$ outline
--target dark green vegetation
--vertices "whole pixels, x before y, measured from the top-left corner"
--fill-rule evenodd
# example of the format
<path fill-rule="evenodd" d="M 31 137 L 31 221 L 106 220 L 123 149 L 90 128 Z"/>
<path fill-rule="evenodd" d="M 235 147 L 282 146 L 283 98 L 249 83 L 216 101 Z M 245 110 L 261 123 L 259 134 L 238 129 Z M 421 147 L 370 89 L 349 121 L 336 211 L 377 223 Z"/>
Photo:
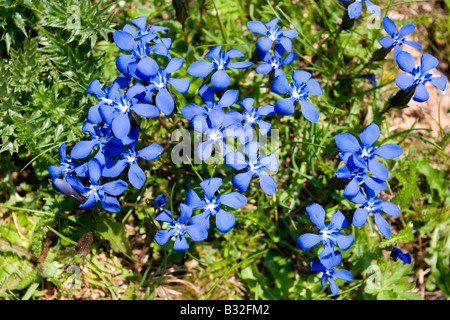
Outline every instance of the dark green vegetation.
<path fill-rule="evenodd" d="M 0 8 L 0 299 L 178 299 L 335 299 L 320 285 L 320 275 L 310 272 L 309 262 L 318 257 L 319 246 L 304 253 L 296 247 L 295 240 L 301 233 L 313 231 L 304 207 L 314 202 L 320 203 L 330 215 L 338 209 L 351 218 L 356 206 L 343 197 L 333 180 L 334 173 L 340 165 L 334 141 L 336 133 L 349 132 L 356 135 L 370 122 L 379 122 L 381 130 L 380 143 L 397 142 L 404 150 L 402 157 L 384 162 L 390 171 L 389 188 L 382 196 L 399 205 L 403 215 L 389 219 L 393 233 L 390 239 L 382 238 L 370 220 L 364 227 L 349 230 L 356 238 L 354 245 L 344 253 L 343 266 L 354 274 L 354 282 L 338 282 L 341 291 L 336 299 L 443 299 L 450 296 L 450 237 L 449 142 L 448 101 L 440 94 L 423 107 L 448 116 L 443 118 L 420 114 L 408 126 L 404 114 L 395 109 L 382 114 L 385 103 L 398 90 L 393 81 L 399 71 L 389 54 L 385 60 L 368 65 L 372 53 L 379 48 L 378 40 L 385 35 L 379 24 L 372 29 L 368 21 L 374 17 L 364 11 L 351 29 L 338 32 L 338 24 L 346 9 L 337 1 L 268 1 L 196 0 L 178 8 L 165 1 L 125 2 L 1 0 Z M 193 168 L 204 178 L 213 175 L 223 177 L 222 192 L 234 191 L 231 181 L 234 171 L 222 165 L 173 165 L 170 159 L 171 133 L 176 128 L 191 128 L 178 109 L 191 102 L 202 103 L 196 92 L 203 80 L 190 77 L 186 72 L 188 66 L 217 44 L 240 49 L 250 58 L 256 40 L 246 27 L 248 20 L 267 21 L 275 17 L 288 27 L 296 27 L 300 36 L 292 40 L 299 57 L 287 70 L 288 78 L 293 69 L 309 70 L 322 86 L 325 96 L 313 98 L 320 111 L 320 121 L 314 125 L 304 119 L 299 111 L 288 117 L 275 116 L 268 120 L 280 133 L 280 171 L 275 175 L 279 190 L 274 197 L 266 197 L 254 180 L 246 194 L 250 202 L 241 210 L 232 211 L 237 217 L 236 228 L 224 235 L 212 227 L 207 241 L 192 244 L 188 253 L 174 253 L 170 242 L 164 249 L 152 241 L 157 228 L 148 217 L 154 217 L 153 199 L 161 192 L 169 194 L 175 209 L 184 201 L 188 189 L 197 187 L 200 180 Z M 182 56 L 186 62 L 176 77 L 191 79 L 191 87 L 187 95 L 177 94 L 177 111 L 170 116 L 146 120 L 141 126 L 141 146 L 155 142 L 168 149 L 157 161 L 146 163 L 147 181 L 141 190 L 129 188 L 121 198 L 122 211 L 118 214 L 106 213 L 102 209 L 80 210 L 75 200 L 59 194 L 50 187 L 47 166 L 58 162 L 58 147 L 64 142 L 75 143 L 84 137 L 81 127 L 95 98 L 84 93 L 93 78 L 108 86 L 118 74 L 114 62 L 120 51 L 112 41 L 112 33 L 134 18 L 144 14 L 152 24 L 167 26 L 171 31 L 173 56 Z M 396 21 L 398 26 L 411 22 L 416 24 L 415 36 L 425 51 L 441 60 L 438 70 L 449 77 L 450 32 L 449 1 L 427 2 L 431 10 L 424 10 L 417 1 L 374 1 L 386 12 L 401 15 Z M 277 101 L 267 88 L 269 77 L 246 71 L 234 71 L 231 88 L 240 89 L 240 99 L 252 96 L 260 106 Z M 390 261 L 389 252 L 394 244 L 414 257 L 411 265 Z M 371 72 L 378 76 L 378 84 L 374 89 L 368 80 L 350 76 Z M 421 12 L 415 17 L 408 8 Z"/>

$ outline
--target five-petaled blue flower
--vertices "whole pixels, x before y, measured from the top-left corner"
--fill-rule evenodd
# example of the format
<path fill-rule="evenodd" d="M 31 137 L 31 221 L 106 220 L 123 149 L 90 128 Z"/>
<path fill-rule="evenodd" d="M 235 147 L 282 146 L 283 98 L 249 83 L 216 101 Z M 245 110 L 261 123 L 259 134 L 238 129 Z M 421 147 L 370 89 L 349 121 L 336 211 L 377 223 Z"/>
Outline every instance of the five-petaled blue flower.
<path fill-rule="evenodd" d="M 341 229 L 348 227 L 349 223 L 348 221 L 342 212 L 338 210 L 332 215 L 330 223 L 325 223 L 326 212 L 321 205 L 314 203 L 307 206 L 306 210 L 309 216 L 310 221 L 317 227 L 319 228 L 319 234 L 305 233 L 298 237 L 296 241 L 299 248 L 303 251 L 313 248 L 321 241 L 325 246 L 320 255 L 321 261 L 332 258 L 334 251 L 334 245 L 337 245 L 341 250 L 345 251 L 349 249 L 353 243 L 355 239 L 353 235 L 344 235 Z"/>
<path fill-rule="evenodd" d="M 99 109 L 101 105 L 107 105 L 112 106 L 113 100 L 109 97 L 110 95 L 111 88 L 118 85 L 118 89 L 125 89 L 130 83 L 131 79 L 131 75 L 121 75 L 116 78 L 111 87 L 106 87 L 102 89 L 99 80 L 95 79 L 89 85 L 86 91 L 88 93 L 96 96 L 99 103 L 91 107 L 88 112 L 87 120 L 92 123 L 97 124 L 103 121 Z"/>
<path fill-rule="evenodd" d="M 90 160 L 87 164 L 88 169 L 87 174 L 90 184 L 87 188 L 76 178 L 77 183 L 71 183 L 72 187 L 80 192 L 86 198 L 86 202 L 83 203 L 78 207 L 83 208 L 91 208 L 96 206 L 99 200 L 104 209 L 111 212 L 120 212 L 120 205 L 117 199 L 111 196 L 118 196 L 126 190 L 128 186 L 126 182 L 120 179 L 103 184 L 99 184 L 99 181 L 102 176 L 102 166 L 96 158 Z"/>
<path fill-rule="evenodd" d="M 290 64 L 297 58 L 298 54 L 293 52 L 289 53 L 283 58 L 282 57 L 285 51 L 283 46 L 276 44 L 275 47 L 273 56 L 270 52 L 261 53 L 259 50 L 258 52 L 262 61 L 256 68 L 255 71 L 260 74 L 266 74 L 273 71 L 275 77 L 284 74 L 284 71 L 280 68 Z"/>
<path fill-rule="evenodd" d="M 131 129 L 130 112 L 134 111 L 137 115 L 142 117 L 151 118 L 159 116 L 159 110 L 153 105 L 146 103 L 141 103 L 137 97 L 138 96 L 144 93 L 146 88 L 140 83 L 136 83 L 125 92 L 119 94 L 119 89 L 116 85 L 111 88 L 109 97 L 113 102 L 109 105 L 101 105 L 99 109 L 103 120 L 110 125 L 113 133 L 119 139 L 129 135 Z"/>
<path fill-rule="evenodd" d="M 254 99 L 250 97 L 248 97 L 241 100 L 240 104 L 244 109 L 243 114 L 235 110 L 230 111 L 226 114 L 227 118 L 226 123 L 228 125 L 235 123 L 240 123 L 244 122 L 243 129 L 245 131 L 252 128 L 255 124 L 259 126 L 260 132 L 263 136 L 268 134 L 272 127 L 271 123 L 262 120 L 262 116 L 270 116 L 274 114 L 274 106 L 269 104 L 266 105 L 260 108 L 256 107 L 253 107 Z"/>
<path fill-rule="evenodd" d="M 390 255 L 390 256 L 394 262 L 398 261 L 398 259 L 399 259 L 408 264 L 411 264 L 411 254 L 409 253 L 403 253 L 402 250 L 393 246 L 393 249 Z"/>
<path fill-rule="evenodd" d="M 262 52 L 268 52 L 272 47 L 274 43 L 279 44 L 288 52 L 292 52 L 292 38 L 298 37 L 298 32 L 295 28 L 281 31 L 281 27 L 277 25 L 279 18 L 274 18 L 264 24 L 260 21 L 251 21 L 247 22 L 247 26 L 250 31 L 255 34 L 265 35 L 259 38 L 256 43 L 257 49 Z"/>
<path fill-rule="evenodd" d="M 393 144 L 385 144 L 376 148 L 374 145 L 380 134 L 380 129 L 374 122 L 365 127 L 359 135 L 361 141 L 361 145 L 353 135 L 349 133 L 340 133 L 335 136 L 335 141 L 337 146 L 341 152 L 338 157 L 346 163 L 351 156 L 354 163 L 367 166 L 367 170 L 375 177 L 385 181 L 388 179 L 389 172 L 385 166 L 374 158 L 377 156 L 386 159 L 393 159 L 399 157 L 404 152 L 400 146 Z"/>
<path fill-rule="evenodd" d="M 199 97 L 200 96 L 205 104 L 205 106 L 203 107 L 195 103 L 191 103 L 183 107 L 180 111 L 188 120 L 190 120 L 197 115 L 201 115 L 208 116 L 211 110 L 220 110 L 222 111 L 224 107 L 229 107 L 236 103 L 238 99 L 239 95 L 239 91 L 231 89 L 224 92 L 219 101 L 214 101 L 215 94 L 214 89 L 204 83 L 198 90 Z"/>
<path fill-rule="evenodd" d="M 214 195 L 219 188 L 222 182 L 222 178 L 214 177 L 203 180 L 200 185 L 204 192 L 204 197 L 201 199 L 193 189 L 189 189 L 186 199 L 186 204 L 195 209 L 203 209 L 202 213 L 191 218 L 191 220 L 202 225 L 208 230 L 210 225 L 209 219 L 211 215 L 216 216 L 216 226 L 219 231 L 223 233 L 227 233 L 234 227 L 236 220 L 234 215 L 222 209 L 220 206 L 225 205 L 232 208 L 240 208 L 247 203 L 247 198 L 239 192 L 232 192 L 216 196 Z"/>
<path fill-rule="evenodd" d="M 350 19 L 354 19 L 360 17 L 362 10 L 362 2 L 365 2 L 367 8 L 370 12 L 376 16 L 380 16 L 381 14 L 381 9 L 370 1 L 368 0 L 355 0 L 353 3 L 348 6 L 348 15 Z M 347 2 L 350 0 L 339 0 L 342 2 Z"/>
<path fill-rule="evenodd" d="M 206 228 L 200 224 L 191 222 L 192 210 L 187 204 L 180 203 L 180 215 L 178 220 L 173 220 L 171 212 L 166 209 L 162 210 L 155 218 L 155 220 L 171 224 L 169 230 L 160 230 L 156 233 L 155 238 L 156 243 L 162 246 L 168 243 L 171 238 L 176 237 L 175 242 L 173 247 L 174 251 L 185 251 L 190 248 L 186 238 L 186 234 L 194 241 L 201 241 L 206 239 L 208 235 L 208 232 Z"/>
<path fill-rule="evenodd" d="M 214 109 L 209 112 L 207 119 L 202 115 L 197 115 L 192 118 L 191 123 L 192 128 L 197 132 L 204 134 L 207 138 L 206 141 L 200 143 L 197 148 L 198 156 L 200 160 L 206 160 L 211 156 L 214 145 L 217 143 L 220 149 L 220 151 L 224 156 L 231 151 L 230 147 L 226 145 L 226 137 L 229 136 L 235 138 L 239 131 L 234 129 L 239 124 L 232 124 L 228 127 L 224 126 L 224 121 L 226 118 L 226 114 L 220 109 Z"/>
<path fill-rule="evenodd" d="M 401 214 L 399 207 L 391 202 L 380 200 L 378 196 L 377 196 L 379 192 L 376 192 L 369 188 L 363 183 L 362 188 L 366 196 L 365 197 L 361 190 L 355 197 L 348 199 L 354 203 L 362 205 L 364 207 L 357 208 L 353 216 L 352 224 L 357 227 L 363 226 L 366 222 L 369 213 L 373 213 L 375 224 L 382 235 L 389 239 L 391 235 L 391 229 L 389 224 L 384 217 L 381 216 L 380 212 L 384 212 L 391 216 L 395 216 Z"/>
<path fill-rule="evenodd" d="M 142 78 L 147 81 L 148 81 L 149 85 L 145 87 L 146 93 L 142 101 L 150 103 L 152 100 L 153 91 L 157 91 L 155 102 L 156 106 L 163 114 L 168 115 L 172 113 L 175 106 L 175 103 L 167 87 L 170 83 L 179 93 L 186 94 L 190 86 L 190 79 L 175 78 L 171 77 L 170 74 L 177 71 L 182 68 L 184 62 L 184 58 L 172 58 L 164 69 L 159 69 L 154 77 L 147 77 L 147 75 Z"/>
<path fill-rule="evenodd" d="M 348 198 L 352 198 L 356 196 L 361 190 L 360 185 L 360 181 L 364 181 L 365 184 L 377 193 L 387 188 L 386 182 L 378 178 L 367 175 L 368 170 L 367 166 L 363 163 L 359 161 L 354 161 L 358 158 L 354 157 L 349 157 L 345 161 L 344 159 L 345 165 L 341 167 L 337 170 L 335 174 L 338 179 L 344 179 L 349 180 L 348 184 L 344 188 L 343 195 Z"/>
<path fill-rule="evenodd" d="M 273 195 L 276 193 L 277 187 L 276 183 L 269 173 L 264 170 L 268 169 L 273 172 L 278 171 L 279 167 L 278 159 L 275 154 L 271 154 L 265 157 L 260 157 L 258 150 L 260 146 L 259 141 L 250 141 L 242 147 L 242 152 L 230 152 L 225 157 L 225 162 L 226 166 L 231 167 L 237 171 L 247 169 L 247 171 L 236 174 L 232 180 L 233 185 L 241 192 L 245 192 L 249 186 L 253 176 L 259 176 L 260 180 L 260 186 L 264 193 L 269 195 Z M 248 156 L 245 160 L 244 154 Z"/>
<path fill-rule="evenodd" d="M 415 66 L 415 59 L 410 53 L 403 51 L 397 55 L 397 63 L 401 70 L 410 74 L 402 73 L 396 76 L 395 83 L 400 89 L 405 90 L 413 87 L 415 90 L 413 100 L 419 102 L 426 102 L 429 98 L 429 94 L 425 86 L 426 83 L 429 82 L 442 91 L 446 89 L 447 79 L 445 76 L 437 77 L 432 77 L 432 74 L 427 72 L 437 67 L 439 63 L 439 60 L 429 54 L 423 54 L 421 58 L 421 65 L 416 67 Z"/>
<path fill-rule="evenodd" d="M 146 21 L 148 17 L 142 16 L 131 20 L 131 24 L 137 29 L 134 29 L 131 25 L 127 24 L 121 30 L 130 33 L 135 39 L 138 38 L 144 40 L 144 42 L 154 42 L 155 44 L 149 48 L 151 52 L 171 58 L 169 51 L 172 45 L 172 41 L 170 37 L 160 38 L 155 32 L 163 32 L 168 33 L 169 30 L 165 27 L 154 25 L 147 26 Z"/>
<path fill-rule="evenodd" d="M 138 164 L 138 159 L 141 158 L 150 161 L 157 159 L 162 154 L 165 149 L 156 143 L 154 143 L 138 151 L 134 150 L 138 142 L 139 132 L 139 127 L 135 127 L 130 136 L 135 141 L 129 145 L 127 150 L 124 150 L 123 145 L 111 145 L 106 147 L 105 154 L 109 157 L 121 157 L 121 159 L 115 160 L 111 160 L 105 164 L 103 171 L 103 177 L 117 177 L 122 173 L 126 166 L 130 166 L 128 173 L 128 177 L 129 181 L 135 188 L 140 189 L 144 184 L 146 177 L 145 173 Z"/>
<path fill-rule="evenodd" d="M 383 26 L 385 30 L 389 35 L 382 38 L 379 42 L 381 46 L 387 49 L 394 47 L 394 51 L 393 53 L 395 62 L 398 54 L 402 51 L 401 48 L 402 44 L 408 45 L 417 49 L 421 50 L 422 46 L 418 43 L 414 41 L 410 41 L 406 40 L 406 36 L 410 35 L 415 29 L 415 25 L 411 23 L 406 25 L 402 26 L 397 33 L 397 28 L 395 23 L 387 17 L 383 17 Z"/>
<path fill-rule="evenodd" d="M 295 105 L 297 101 L 300 101 L 302 115 L 308 120 L 315 123 L 319 120 L 319 113 L 316 107 L 306 99 L 312 94 L 321 96 L 323 93 L 321 86 L 315 79 L 311 79 L 311 73 L 301 70 L 294 70 L 292 76 L 293 82 L 289 84 L 285 75 L 280 75 L 274 79 L 270 90 L 280 95 L 285 94 L 289 94 L 290 98 L 283 98 L 277 101 L 275 105 L 275 112 L 280 115 L 290 115 L 294 113 L 295 109 Z"/>
<path fill-rule="evenodd" d="M 73 158 L 69 156 L 67 156 L 67 141 L 60 146 L 58 150 L 61 158 L 59 166 L 56 166 L 52 165 L 47 167 L 47 168 L 52 179 L 54 179 L 58 178 L 62 175 L 65 175 L 62 180 L 67 180 L 67 178 L 71 176 L 73 172 L 77 170 L 81 165 L 75 163 Z"/>
<path fill-rule="evenodd" d="M 114 136 L 111 132 L 111 126 L 105 123 L 104 125 L 100 126 L 89 122 L 85 122 L 82 128 L 83 131 L 91 134 L 91 140 L 83 140 L 76 143 L 73 147 L 71 153 L 72 158 L 77 159 L 82 159 L 88 157 L 94 148 L 98 146 L 98 150 L 95 156 L 95 158 L 99 160 L 103 166 L 109 159 L 105 156 L 104 151 L 105 147 L 110 144 L 118 144 L 127 145 L 132 143 L 134 141 L 129 136 L 125 136 L 120 139 Z M 78 176 L 81 174 L 77 172 Z"/>
<path fill-rule="evenodd" d="M 333 295 L 337 295 L 339 293 L 339 289 L 334 278 L 340 279 L 346 281 L 353 281 L 353 276 L 349 271 L 344 269 L 340 269 L 334 270 L 342 261 L 342 254 L 338 251 L 336 251 L 333 259 L 329 259 L 324 261 L 312 261 L 310 264 L 311 270 L 314 272 L 323 272 L 321 283 L 322 286 L 325 290 L 326 280 L 329 283 L 331 291 Z"/>
<path fill-rule="evenodd" d="M 203 78 L 209 75 L 212 70 L 216 69 L 216 70 L 211 77 L 211 82 L 215 90 L 224 90 L 231 84 L 231 77 L 226 73 L 225 68 L 242 69 L 246 69 L 252 66 L 254 64 L 248 61 L 230 62 L 230 58 L 245 57 L 244 53 L 236 49 L 231 49 L 226 52 L 221 50 L 222 45 L 218 45 L 210 50 L 204 57 L 211 59 L 211 62 L 200 60 L 194 62 L 188 67 L 187 72 L 194 77 Z"/>

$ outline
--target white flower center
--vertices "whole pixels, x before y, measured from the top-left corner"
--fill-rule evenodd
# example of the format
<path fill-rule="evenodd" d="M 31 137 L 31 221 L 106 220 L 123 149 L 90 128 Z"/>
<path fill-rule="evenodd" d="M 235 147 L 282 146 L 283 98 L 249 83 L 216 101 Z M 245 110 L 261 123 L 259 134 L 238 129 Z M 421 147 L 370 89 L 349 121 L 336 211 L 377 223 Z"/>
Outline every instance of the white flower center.
<path fill-rule="evenodd" d="M 176 236 L 177 236 L 183 232 L 184 228 L 184 224 L 180 223 L 176 223 L 174 227 L 177 230 L 175 234 L 173 235 Z"/>
<path fill-rule="evenodd" d="M 207 198 L 206 201 L 207 204 L 205 208 L 207 210 L 213 211 L 217 206 L 216 201 L 214 198 L 212 201 L 209 201 Z"/>
<path fill-rule="evenodd" d="M 209 139 L 215 141 L 220 140 L 218 139 L 222 138 L 222 135 L 219 130 L 216 130 L 212 131 L 209 135 Z"/>
<path fill-rule="evenodd" d="M 298 99 L 300 98 L 300 95 L 298 91 L 297 90 L 293 90 L 292 95 L 293 98 Z"/>

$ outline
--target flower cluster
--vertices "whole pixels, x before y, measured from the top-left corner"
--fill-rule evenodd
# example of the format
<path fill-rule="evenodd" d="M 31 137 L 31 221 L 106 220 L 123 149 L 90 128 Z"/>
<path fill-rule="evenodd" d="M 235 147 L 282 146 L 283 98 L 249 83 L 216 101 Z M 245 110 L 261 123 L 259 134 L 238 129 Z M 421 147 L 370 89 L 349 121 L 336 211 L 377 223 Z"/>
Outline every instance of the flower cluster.
<path fill-rule="evenodd" d="M 168 32 L 167 28 L 156 26 L 147 26 L 145 16 L 131 20 L 131 25 L 126 25 L 119 31 L 114 32 L 113 37 L 118 48 L 129 53 L 119 55 L 116 61 L 116 66 L 121 75 L 117 77 L 111 86 L 102 88 L 100 81 L 95 79 L 91 82 L 86 91 L 96 97 L 98 103 L 89 109 L 87 119 L 81 129 L 90 135 L 90 139 L 80 141 L 73 146 L 69 157 L 66 142 L 59 149 L 61 160 L 59 166 L 49 166 L 48 170 L 52 178 L 51 184 L 58 191 L 81 201 L 80 208 L 93 208 L 99 201 L 105 210 L 112 212 L 120 212 L 120 204 L 116 198 L 127 189 L 128 183 L 120 179 L 109 181 L 113 178 L 119 177 L 127 167 L 128 182 L 135 188 L 140 189 L 145 185 L 146 175 L 142 167 L 146 161 L 153 161 L 163 153 L 164 149 L 155 142 L 138 150 L 139 134 L 138 117 L 153 118 L 160 116 L 160 112 L 166 115 L 171 114 L 174 108 L 174 102 L 170 92 L 169 84 L 179 92 L 186 93 L 190 84 L 190 80 L 171 77 L 172 73 L 180 69 L 185 61 L 181 58 L 171 58 L 170 52 L 171 42 L 170 38 L 159 37 L 158 32 Z M 160 68 L 156 60 L 157 58 L 168 60 L 164 69 Z M 87 181 L 86 186 L 81 180 Z"/>
<path fill-rule="evenodd" d="M 416 66 L 414 57 L 409 52 L 403 51 L 401 46 L 406 45 L 422 51 L 422 46 L 417 42 L 405 39 L 415 30 L 415 25 L 411 23 L 404 25 L 397 32 L 397 26 L 389 17 L 383 17 L 383 26 L 388 35 L 380 39 L 379 44 L 387 50 L 386 54 L 393 49 L 394 60 L 400 69 L 405 72 L 397 75 L 395 81 L 396 84 L 401 90 L 411 92 L 413 100 L 417 102 L 426 102 L 429 98 L 429 94 L 425 85 L 429 82 L 441 91 L 445 90 L 447 82 L 446 76 L 437 77 L 433 77 L 429 71 L 437 67 L 439 63 L 438 59 L 429 54 L 425 53 L 421 56 L 420 62 L 420 66 Z"/>
<path fill-rule="evenodd" d="M 281 115 L 292 115 L 295 110 L 297 102 L 299 102 L 302 114 L 309 121 L 316 123 L 319 118 L 319 113 L 317 109 L 308 99 L 310 95 L 322 95 L 323 93 L 321 86 L 316 80 L 311 78 L 311 73 L 303 70 L 295 70 L 291 73 L 293 82 L 289 83 L 285 73 L 280 67 L 291 64 L 297 58 L 297 54 L 292 52 L 293 48 L 291 39 L 297 37 L 298 33 L 296 29 L 290 29 L 282 31 L 280 26 L 278 26 L 279 19 L 275 18 L 265 23 L 258 21 L 248 21 L 247 26 L 252 33 L 259 35 L 264 35 L 257 40 L 256 45 L 262 63 L 257 66 L 256 71 L 261 74 L 273 73 L 275 78 L 271 85 L 271 91 L 280 95 L 290 95 L 277 101 L 274 106 L 274 113 Z M 269 52 L 273 49 L 274 53 Z M 283 59 L 285 52 L 287 53 Z"/>
<path fill-rule="evenodd" d="M 353 217 L 353 226 L 360 227 L 365 224 L 369 213 L 374 215 L 375 223 L 381 234 L 390 239 L 391 230 L 387 221 L 381 216 L 380 212 L 384 212 L 392 216 L 400 214 L 399 208 L 395 205 L 389 202 L 379 200 L 378 194 L 383 190 L 387 188 L 386 182 L 389 176 L 387 168 L 380 162 L 375 157 L 386 159 L 393 159 L 402 155 L 403 151 L 400 146 L 393 144 L 386 144 L 376 147 L 375 144 L 380 134 L 380 129 L 376 124 L 371 123 L 358 134 L 362 144 L 358 142 L 357 138 L 348 133 L 341 133 L 336 135 L 335 140 L 337 146 L 340 151 L 339 158 L 344 162 L 344 166 L 340 167 L 336 172 L 337 179 L 344 179 L 347 183 L 344 189 L 344 196 L 352 202 L 364 206 L 357 209 Z"/>

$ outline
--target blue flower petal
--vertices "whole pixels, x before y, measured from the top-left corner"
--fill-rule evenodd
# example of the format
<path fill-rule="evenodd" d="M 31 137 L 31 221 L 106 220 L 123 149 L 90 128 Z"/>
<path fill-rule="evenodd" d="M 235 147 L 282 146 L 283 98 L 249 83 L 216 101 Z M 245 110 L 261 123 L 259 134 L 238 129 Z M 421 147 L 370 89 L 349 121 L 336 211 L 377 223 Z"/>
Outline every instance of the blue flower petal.
<path fill-rule="evenodd" d="M 167 244 L 176 232 L 175 228 L 170 230 L 161 230 L 156 233 L 155 237 L 155 241 L 158 245 L 163 246 Z"/>
<path fill-rule="evenodd" d="M 282 115 L 290 115 L 294 113 L 295 109 L 295 99 L 291 98 L 285 98 L 278 100 L 275 104 L 274 109 L 277 114 Z"/>
<path fill-rule="evenodd" d="M 173 250 L 178 252 L 181 251 L 185 251 L 189 249 L 189 245 L 186 238 L 183 236 L 179 235 L 176 239 L 174 245 Z"/>
<path fill-rule="evenodd" d="M 127 189 L 128 185 L 125 181 L 124 181 L 120 179 L 118 180 L 109 182 L 102 185 L 101 184 L 101 189 L 106 193 L 113 196 L 117 196 L 121 194 Z"/>
<path fill-rule="evenodd" d="M 251 171 L 247 171 L 249 172 L 240 173 L 234 176 L 232 180 L 233 185 L 240 191 L 243 192 L 247 191 L 253 176 L 253 174 Z"/>
<path fill-rule="evenodd" d="M 385 30 L 391 37 L 394 37 L 397 30 L 396 24 L 389 18 L 386 16 L 384 17 L 383 18 L 382 23 Z"/>
<path fill-rule="evenodd" d="M 227 88 L 230 84 L 231 83 L 231 79 L 229 75 L 223 70 L 218 70 L 213 74 L 211 78 L 211 82 L 213 86 L 216 90 L 223 90 Z"/>
<path fill-rule="evenodd" d="M 366 223 L 369 212 L 366 210 L 362 208 L 357 208 L 353 216 L 352 224 L 357 227 L 361 227 L 362 226 Z"/>
<path fill-rule="evenodd" d="M 411 87 L 414 83 L 414 79 L 411 75 L 403 73 L 401 73 L 396 76 L 395 81 L 396 84 L 400 89 L 405 90 Z"/>
<path fill-rule="evenodd" d="M 218 213 L 216 215 L 216 226 L 219 231 L 223 233 L 226 233 L 230 231 L 234 226 L 236 222 L 236 219 L 234 215 L 228 212 L 221 209 L 220 209 Z"/>
<path fill-rule="evenodd" d="M 213 64 L 202 60 L 198 60 L 190 65 L 187 70 L 187 72 L 191 75 L 195 77 L 202 78 L 206 77 L 213 69 Z"/>
<path fill-rule="evenodd" d="M 114 41 L 118 48 L 124 51 L 131 51 L 135 42 L 134 37 L 130 34 L 126 32 L 118 30 L 113 33 L 113 35 Z"/>
<path fill-rule="evenodd" d="M 417 85 L 414 96 L 413 95 L 413 100 L 419 102 L 424 102 L 428 100 L 429 98 L 429 94 L 426 88 L 424 83 L 419 83 L 421 84 Z"/>
<path fill-rule="evenodd" d="M 220 199 L 221 203 L 232 208 L 240 208 L 246 204 L 247 202 L 247 198 L 242 194 L 238 192 L 231 192 L 220 196 Z"/>
<path fill-rule="evenodd" d="M 324 220 L 325 222 L 325 211 L 322 206 L 316 203 L 314 203 L 309 205 L 305 208 L 309 216 L 310 221 L 321 230 L 325 227 Z"/>
<path fill-rule="evenodd" d="M 214 193 L 218 190 L 222 182 L 222 179 L 217 177 L 212 177 L 214 178 L 210 178 L 203 180 L 200 184 L 200 186 L 203 190 L 204 191 L 207 198 L 208 199 L 210 199 L 214 197 Z"/>
<path fill-rule="evenodd" d="M 146 175 L 145 173 L 139 166 L 136 162 L 135 162 L 130 165 L 130 167 L 128 173 L 128 178 L 133 187 L 140 189 L 143 185 L 146 179 Z"/>
<path fill-rule="evenodd" d="M 408 73 L 412 73 L 412 72 L 415 67 L 415 59 L 410 53 L 403 51 L 397 55 L 396 61 L 400 69 Z"/>
<path fill-rule="evenodd" d="M 337 148 L 343 152 L 356 153 L 360 150 L 360 145 L 358 141 L 352 134 L 348 133 L 340 133 L 335 136 L 335 141 Z"/>
<path fill-rule="evenodd" d="M 431 83 L 440 90 L 443 91 L 445 91 L 446 86 L 447 82 L 447 77 L 445 76 L 441 76 L 443 77 L 432 77 L 430 80 Z"/>
<path fill-rule="evenodd" d="M 374 150 L 374 155 L 386 159 L 393 159 L 398 157 L 402 155 L 403 151 L 401 147 L 397 145 L 393 144 L 386 144 L 379 147 Z"/>
<path fill-rule="evenodd" d="M 369 170 L 373 175 L 374 176 L 384 181 L 386 181 L 388 179 L 389 173 L 387 168 L 381 163 L 375 159 L 369 159 L 368 162 L 368 168 Z"/>
<path fill-rule="evenodd" d="M 110 212 L 120 212 L 121 208 L 120 209 L 120 205 L 117 199 L 113 197 L 107 196 L 102 199 L 101 197 L 100 200 L 101 204 L 104 209 Z"/>
<path fill-rule="evenodd" d="M 340 235 L 336 237 L 336 239 L 337 243 L 340 249 L 340 250 L 345 251 L 349 249 L 353 243 L 355 239 L 356 238 L 352 235 Z"/>
<path fill-rule="evenodd" d="M 266 37 L 261 37 L 257 40 L 256 45 L 257 49 L 262 52 L 267 52 L 272 48 L 273 42 L 272 40 Z"/>
<path fill-rule="evenodd" d="M 174 109 L 175 104 L 173 99 L 171 95 L 167 89 L 166 88 L 161 88 L 156 96 L 155 101 L 156 105 L 161 112 L 166 115 L 170 115 Z"/>
<path fill-rule="evenodd" d="M 208 236 L 208 232 L 207 229 L 200 225 L 190 225 L 186 226 L 186 232 L 193 241 L 201 241 L 205 240 Z"/>
<path fill-rule="evenodd" d="M 75 159 L 80 159 L 85 158 L 89 156 L 93 149 L 97 144 L 97 142 L 93 140 L 89 141 L 80 141 L 73 146 L 71 153 L 71 157 Z"/>
<path fill-rule="evenodd" d="M 305 251 L 311 248 L 316 246 L 321 240 L 321 236 L 316 234 L 306 233 L 304 234 L 303 234 L 297 238 L 296 242 L 299 248 L 303 251 Z"/>
<path fill-rule="evenodd" d="M 248 23 L 247 21 L 247 26 L 250 31 L 255 34 L 266 34 L 267 30 L 267 27 L 262 22 L 258 21 L 249 21 Z"/>
<path fill-rule="evenodd" d="M 386 201 L 382 201 L 381 205 L 382 209 L 382 211 L 386 213 L 391 216 L 395 216 L 400 214 L 401 212 L 398 206 L 390 202 Z"/>
<path fill-rule="evenodd" d="M 385 236 L 386 238 L 390 238 L 391 234 L 391 229 L 389 223 L 378 213 L 374 213 L 375 223 L 377 227 L 381 234 Z"/>

